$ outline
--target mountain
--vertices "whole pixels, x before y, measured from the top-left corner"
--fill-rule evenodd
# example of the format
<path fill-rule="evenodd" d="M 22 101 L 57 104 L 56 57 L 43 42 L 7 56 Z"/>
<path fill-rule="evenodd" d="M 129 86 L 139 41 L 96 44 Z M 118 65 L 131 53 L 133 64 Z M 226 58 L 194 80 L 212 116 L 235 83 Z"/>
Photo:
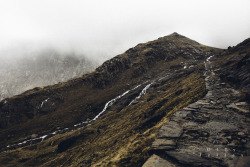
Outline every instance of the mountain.
<path fill-rule="evenodd" d="M 64 82 L 75 77 L 79 77 L 88 72 L 92 71 L 98 64 L 90 60 L 84 56 L 72 53 L 70 54 L 60 53 L 55 50 L 51 49 L 44 49 L 44 50 L 28 53 L 26 53 L 22 56 L 7 59 L 3 57 L 0 60 L 0 89 L 1 87 L 0 96 L 0 100 L 22 93 L 26 91 L 35 87 L 40 87 L 55 84 L 59 82 Z M 4 52 L 0 54 L 5 55 Z"/>
<path fill-rule="evenodd" d="M 208 166 L 228 166 L 229 164 L 244 165 L 248 164 L 249 150 L 249 92 L 249 40 L 227 50 L 210 47 L 201 44 L 177 33 L 174 33 L 150 42 L 140 44 L 105 62 L 93 72 L 86 74 L 81 77 L 54 85 L 29 90 L 19 95 L 5 99 L 0 102 L 0 144 L 1 148 L 0 162 L 6 166 L 143 166 L 165 165 L 180 166 L 186 165 L 200 166 L 204 164 Z M 207 157 L 207 147 L 202 143 L 211 144 L 216 136 L 220 137 L 218 147 L 238 150 L 234 157 L 230 159 L 214 155 Z M 190 152 L 190 148 L 196 148 L 198 144 L 203 147 L 197 152 Z M 226 144 L 220 143 L 224 139 L 228 139 Z M 213 131 L 214 127 L 218 130 Z"/>
<path fill-rule="evenodd" d="M 152 144 L 150 152 L 151 156 L 142 167 L 163 166 L 242 166 L 250 166 L 249 132 L 250 128 L 249 122 L 250 120 L 249 90 L 250 86 L 249 83 L 250 65 L 249 53 L 250 40 L 248 39 L 232 48 L 230 46 L 228 50 L 224 51 L 219 54 L 209 57 L 205 62 L 205 77 L 207 93 L 204 97 L 173 114 L 168 122 L 165 123 L 160 129 L 157 137 Z"/>
<path fill-rule="evenodd" d="M 250 53 L 249 55 L 250 49 L 250 38 L 248 38 L 241 43 L 234 47 L 229 47 L 229 49 L 225 52 L 220 55 L 217 61 L 219 63 L 217 64 L 218 74 L 219 74 L 221 79 L 233 86 L 235 88 L 241 91 L 241 92 L 245 97 L 249 104 L 250 100 L 250 93 L 249 95 L 250 89 L 250 81 L 249 83 L 250 77 Z"/>

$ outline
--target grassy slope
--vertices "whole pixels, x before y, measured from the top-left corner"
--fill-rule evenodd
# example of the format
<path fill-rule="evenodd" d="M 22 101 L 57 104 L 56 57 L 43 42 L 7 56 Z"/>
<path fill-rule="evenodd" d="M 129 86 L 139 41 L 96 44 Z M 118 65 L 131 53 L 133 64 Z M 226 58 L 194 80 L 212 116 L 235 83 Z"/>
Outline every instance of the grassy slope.
<path fill-rule="evenodd" d="M 69 166 L 87 166 L 94 165 L 109 166 L 113 165 L 118 166 L 136 166 L 142 164 L 148 156 L 149 147 L 157 134 L 157 130 L 163 123 L 167 121 L 172 113 L 194 101 L 202 97 L 205 93 L 204 78 L 201 76 L 204 69 L 202 64 L 198 67 L 187 70 L 179 70 L 175 73 L 175 68 L 182 62 L 191 62 L 195 60 L 179 56 L 187 52 L 189 56 L 195 50 L 201 50 L 200 58 L 204 59 L 205 52 L 213 50 L 216 52 L 220 50 L 201 45 L 194 41 L 183 37 L 168 36 L 148 43 L 138 45 L 119 56 L 118 62 L 114 63 L 117 59 L 112 59 L 94 72 L 77 79 L 64 83 L 27 92 L 19 96 L 9 99 L 14 103 L 16 99 L 26 99 L 35 103 L 39 100 L 38 106 L 42 100 L 49 95 L 56 99 L 62 97 L 61 101 L 55 101 L 57 107 L 54 112 L 41 115 L 37 115 L 32 119 L 25 122 L 0 131 L 1 144 L 4 144 L 20 140 L 33 133 L 44 133 L 52 130 L 59 126 L 67 126 L 92 117 L 103 108 L 105 102 L 147 80 L 155 78 L 165 73 L 171 71 L 173 74 L 166 82 L 154 87 L 155 88 L 142 98 L 139 103 L 129 106 L 121 106 L 122 110 L 113 109 L 109 111 L 91 125 L 83 129 L 55 136 L 43 142 L 4 153 L 0 155 L 0 162 L 6 166 L 56 166 L 60 165 Z M 66 143 L 67 149 L 58 153 L 57 149 Z M 5 139 L 6 135 L 15 133 L 15 136 Z M 130 61 L 129 69 L 125 66 L 127 61 Z M 122 58 L 122 63 L 119 62 Z"/>
<path fill-rule="evenodd" d="M 214 49 L 200 44 L 183 36 L 177 36 L 171 35 L 169 36 L 160 38 L 156 40 L 142 44 L 140 44 L 124 53 L 106 62 L 95 71 L 77 79 L 55 85 L 42 88 L 36 88 L 14 97 L 7 99 L 7 103 L 0 102 L 0 146 L 5 146 L 12 143 L 15 143 L 29 137 L 34 133 L 41 135 L 52 131 L 59 127 L 66 127 L 93 117 L 102 109 L 106 102 L 130 88 L 150 78 L 154 78 L 161 73 L 172 67 L 180 64 L 180 62 L 193 61 L 177 55 L 183 53 L 179 51 L 186 50 L 187 53 L 193 53 L 192 47 L 205 52 Z M 38 109 L 42 102 L 49 97 L 50 98 L 44 109 Z M 2 122 L 7 122 L 7 126 Z"/>
<path fill-rule="evenodd" d="M 0 155 L 0 162 L 6 163 L 6 166 L 14 166 L 18 163 L 18 166 L 37 166 L 41 165 L 46 166 L 55 166 L 63 164 L 66 166 L 87 166 L 94 165 L 108 166 L 112 165 L 119 166 L 140 166 L 148 157 L 148 153 L 151 143 L 157 134 L 157 130 L 166 122 L 171 114 L 179 109 L 200 98 L 204 95 L 205 91 L 204 81 L 201 77 L 199 73 L 195 72 L 185 76 L 184 76 L 176 80 L 169 81 L 158 87 L 147 95 L 143 97 L 142 101 L 136 104 L 127 107 L 118 112 L 119 111 L 110 111 L 90 126 L 80 130 L 62 135 L 57 135 L 50 139 L 40 143 L 15 150 Z M 65 151 L 61 153 L 57 153 L 58 144 L 66 140 L 73 139 L 72 145 Z M 182 90 L 181 94 L 177 93 Z"/>

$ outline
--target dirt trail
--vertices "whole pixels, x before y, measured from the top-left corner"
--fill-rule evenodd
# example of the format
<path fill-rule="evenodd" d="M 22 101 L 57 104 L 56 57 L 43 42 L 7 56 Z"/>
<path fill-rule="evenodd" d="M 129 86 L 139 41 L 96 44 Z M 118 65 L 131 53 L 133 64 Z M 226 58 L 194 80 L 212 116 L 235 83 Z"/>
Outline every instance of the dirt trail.
<path fill-rule="evenodd" d="M 172 116 L 171 120 L 161 127 L 158 138 L 152 144 L 152 155 L 142 167 L 189 166 L 233 166 L 237 167 L 244 166 L 250 166 L 250 120 L 249 115 L 250 107 L 246 102 L 242 101 L 240 93 L 221 81 L 219 77 L 213 72 L 213 63 L 209 59 L 205 62 L 206 72 L 206 88 L 208 92 L 204 98 L 196 102 L 177 112 Z"/>

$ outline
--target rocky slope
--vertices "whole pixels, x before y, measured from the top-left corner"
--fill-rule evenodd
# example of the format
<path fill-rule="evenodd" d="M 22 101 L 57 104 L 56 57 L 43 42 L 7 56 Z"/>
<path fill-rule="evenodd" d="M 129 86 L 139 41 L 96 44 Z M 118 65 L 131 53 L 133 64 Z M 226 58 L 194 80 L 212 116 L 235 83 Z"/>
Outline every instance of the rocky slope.
<path fill-rule="evenodd" d="M 241 92 L 245 97 L 249 104 L 250 100 L 250 81 L 249 83 L 250 77 L 250 38 L 248 38 L 241 43 L 234 47 L 230 47 L 227 51 L 222 53 L 218 55 L 218 59 L 215 64 L 217 71 L 216 71 L 222 80 L 228 83 L 235 88 L 241 91 Z"/>
<path fill-rule="evenodd" d="M 141 166 L 152 154 L 156 154 L 154 141 L 158 138 L 158 131 L 166 125 L 170 118 L 176 118 L 176 112 L 204 97 L 209 91 L 210 82 L 208 78 L 210 66 L 205 66 L 204 61 L 215 54 L 213 66 L 221 66 L 222 60 L 230 52 L 202 45 L 179 34 L 175 33 L 168 36 L 136 46 L 106 62 L 94 71 L 79 78 L 52 86 L 34 89 L 14 97 L 5 100 L 0 103 L 0 123 L 1 127 L 0 134 L 0 144 L 3 151 L 0 155 L 0 162 L 6 166 Z M 202 113 L 193 116 L 190 108 L 190 114 L 184 122 L 189 123 L 202 123 L 214 114 Z M 175 126 L 176 131 L 172 131 L 176 138 L 185 131 Z M 218 68 L 213 71 L 219 75 L 226 71 L 226 64 L 224 68 Z M 170 140 L 167 146 L 176 147 L 176 141 Z M 239 90 L 245 95 L 243 99 L 247 99 L 247 92 L 243 87 Z M 166 159 L 161 161 L 168 161 L 174 165 L 182 163 Z M 228 103 L 241 101 L 231 101 L 239 95 L 232 95 Z M 188 138 L 183 138 L 183 143 L 193 137 L 189 134 Z M 199 135 L 204 138 L 201 133 L 193 139 L 200 141 Z M 247 130 L 246 121 L 241 127 Z M 213 80 L 219 79 L 214 75 L 210 74 Z M 216 80 L 214 85 L 222 86 Z M 246 114 L 238 117 L 247 118 Z M 157 159 L 163 158 L 161 153 Z M 222 161 L 211 159 L 217 163 Z M 240 140 L 248 139 L 243 136 Z M 225 94 L 220 93 L 223 99 Z M 243 151 L 245 157 L 248 153 Z M 248 133 L 242 130 L 244 135 Z M 210 105 L 214 107 L 215 103 Z"/>
<path fill-rule="evenodd" d="M 214 72 L 214 62 L 216 58 L 213 57 L 212 60 L 208 59 L 205 63 L 206 69 L 206 88 L 208 91 L 205 97 L 191 104 L 175 113 L 168 122 L 161 127 L 158 138 L 153 142 L 151 151 L 154 155 L 149 158 L 147 162 L 142 166 L 146 167 L 175 166 L 248 166 L 250 165 L 250 146 L 250 105 L 242 97 L 239 91 L 235 90 L 229 85 L 221 81 L 219 77 Z"/>

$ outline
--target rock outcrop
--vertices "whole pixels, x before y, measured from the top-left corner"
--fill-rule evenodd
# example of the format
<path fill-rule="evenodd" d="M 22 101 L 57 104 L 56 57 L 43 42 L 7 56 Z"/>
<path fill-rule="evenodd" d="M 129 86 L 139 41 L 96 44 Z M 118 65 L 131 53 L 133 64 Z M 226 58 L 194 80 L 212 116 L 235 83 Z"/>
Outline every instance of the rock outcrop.
<path fill-rule="evenodd" d="M 221 79 L 231 84 L 235 88 L 239 90 L 245 95 L 246 100 L 249 104 L 250 102 L 250 81 L 249 83 L 250 77 L 250 38 L 248 38 L 241 43 L 236 46 L 231 48 L 227 51 L 219 55 L 219 60 L 217 66 L 216 64 L 218 71 L 216 72 L 220 75 Z"/>
<path fill-rule="evenodd" d="M 159 162 L 163 166 L 230 166 L 241 167 L 250 165 L 250 151 L 249 147 L 250 141 L 250 105 L 242 99 L 240 92 L 236 90 L 229 85 L 220 80 L 219 76 L 214 73 L 214 62 L 217 58 L 213 56 L 211 63 L 209 58 L 205 63 L 206 69 L 205 75 L 206 77 L 206 88 L 208 91 L 205 97 L 198 101 L 187 106 L 174 114 L 168 122 L 162 126 L 159 132 L 159 137 L 153 142 L 151 150 L 154 154 L 144 165 L 144 167 L 157 167 Z M 238 82 L 243 85 L 245 83 Z M 158 155 L 158 158 L 153 158 Z"/>

